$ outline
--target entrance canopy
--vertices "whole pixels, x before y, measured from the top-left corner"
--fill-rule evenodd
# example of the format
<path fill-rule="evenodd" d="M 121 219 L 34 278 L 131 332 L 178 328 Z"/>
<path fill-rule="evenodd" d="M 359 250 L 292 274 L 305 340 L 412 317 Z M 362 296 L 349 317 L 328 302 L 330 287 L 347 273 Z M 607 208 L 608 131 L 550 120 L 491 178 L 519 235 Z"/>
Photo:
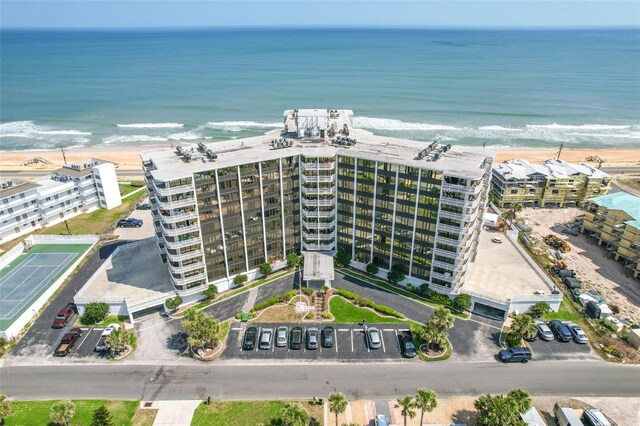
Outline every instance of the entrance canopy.
<path fill-rule="evenodd" d="M 304 258 L 303 277 L 307 284 L 316 283 L 323 285 L 331 286 L 331 283 L 334 279 L 334 273 L 333 256 L 329 253 L 309 251 L 304 251 L 303 254 Z"/>

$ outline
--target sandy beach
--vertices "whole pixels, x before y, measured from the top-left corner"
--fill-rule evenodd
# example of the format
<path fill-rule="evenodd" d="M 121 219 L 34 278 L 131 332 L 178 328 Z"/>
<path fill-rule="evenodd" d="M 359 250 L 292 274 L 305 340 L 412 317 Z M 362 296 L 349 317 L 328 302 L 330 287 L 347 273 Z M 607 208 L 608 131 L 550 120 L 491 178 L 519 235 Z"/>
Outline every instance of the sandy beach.
<path fill-rule="evenodd" d="M 139 152 L 169 147 L 170 145 L 159 144 L 151 146 L 134 146 L 106 148 L 102 147 L 96 148 L 89 147 L 65 149 L 65 154 L 68 162 L 78 161 L 88 157 L 95 157 L 117 163 L 122 169 L 138 168 L 140 164 Z M 634 149 L 583 149 L 570 148 L 562 150 L 561 159 L 572 162 L 584 162 L 588 156 L 598 156 L 606 161 L 606 165 L 617 164 L 640 165 L 640 148 Z M 53 168 L 65 163 L 64 162 L 61 150 L 30 150 L 28 151 L 0 151 L 0 164 L 4 169 L 23 168 L 23 162 L 40 156 L 53 163 L 53 166 L 28 166 L 28 168 Z M 496 161 L 500 162 L 515 158 L 520 158 L 535 162 L 541 162 L 547 159 L 556 157 L 557 150 L 530 148 L 532 149 L 509 149 L 497 151 Z"/>

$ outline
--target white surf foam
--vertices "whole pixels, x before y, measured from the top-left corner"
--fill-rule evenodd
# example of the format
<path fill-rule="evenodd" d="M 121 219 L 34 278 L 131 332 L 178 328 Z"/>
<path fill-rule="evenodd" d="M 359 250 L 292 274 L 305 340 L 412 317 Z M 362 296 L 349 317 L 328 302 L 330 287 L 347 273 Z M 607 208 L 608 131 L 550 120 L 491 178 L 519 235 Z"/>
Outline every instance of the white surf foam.
<path fill-rule="evenodd" d="M 506 131 L 512 132 L 510 131 L 521 131 L 522 129 L 515 128 L 511 127 L 505 127 L 498 125 L 490 125 L 488 126 L 482 126 L 477 129 L 481 130 Z"/>
<path fill-rule="evenodd" d="M 174 123 L 168 122 L 166 123 L 141 123 L 119 124 L 115 124 L 119 128 L 132 128 L 136 129 L 143 128 L 181 128 L 185 125 L 181 123 Z"/>
<path fill-rule="evenodd" d="M 170 140 L 192 140 L 201 139 L 204 137 L 195 131 L 188 131 L 186 132 L 181 132 L 172 134 L 168 136 L 169 141 Z"/>
<path fill-rule="evenodd" d="M 442 124 L 436 124 L 413 122 L 405 122 L 400 120 L 392 119 L 369 117 L 359 117 L 357 116 L 353 118 L 354 127 L 359 128 L 379 130 L 423 130 L 427 131 L 448 130 L 460 130 L 460 128 Z"/>
<path fill-rule="evenodd" d="M 138 135 L 113 135 L 103 139 L 102 142 L 107 144 L 122 143 L 120 144 L 143 142 L 168 142 L 169 138 L 160 136 Z"/>
<path fill-rule="evenodd" d="M 573 125 L 565 125 L 555 123 L 547 125 L 527 125 L 524 127 L 529 128 L 553 129 L 566 130 L 620 130 L 629 129 L 632 127 L 629 125 L 607 125 L 595 124 Z"/>
<path fill-rule="evenodd" d="M 54 129 L 50 126 L 39 125 L 29 120 L 23 121 L 16 121 L 4 123 L 0 123 L 0 138 L 22 138 L 48 142 L 65 142 L 86 143 L 90 141 L 91 132 L 82 131 L 73 129 L 65 130 Z"/>
<path fill-rule="evenodd" d="M 237 132 L 241 131 L 245 129 L 262 128 L 278 128 L 283 126 L 283 124 L 279 122 L 266 122 L 244 121 L 224 121 L 220 122 L 207 122 L 206 126 L 210 128 L 215 128 L 231 132 Z"/>

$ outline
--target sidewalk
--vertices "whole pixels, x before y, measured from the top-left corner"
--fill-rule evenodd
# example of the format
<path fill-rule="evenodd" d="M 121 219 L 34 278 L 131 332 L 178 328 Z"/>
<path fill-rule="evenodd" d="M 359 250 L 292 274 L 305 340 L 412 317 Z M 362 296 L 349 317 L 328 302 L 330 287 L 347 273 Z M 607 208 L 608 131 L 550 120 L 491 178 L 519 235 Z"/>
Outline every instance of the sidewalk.
<path fill-rule="evenodd" d="M 153 407 L 158 409 L 153 425 L 154 426 L 190 426 L 195 410 L 202 402 L 201 400 L 178 400 L 176 401 L 158 401 L 154 402 Z"/>

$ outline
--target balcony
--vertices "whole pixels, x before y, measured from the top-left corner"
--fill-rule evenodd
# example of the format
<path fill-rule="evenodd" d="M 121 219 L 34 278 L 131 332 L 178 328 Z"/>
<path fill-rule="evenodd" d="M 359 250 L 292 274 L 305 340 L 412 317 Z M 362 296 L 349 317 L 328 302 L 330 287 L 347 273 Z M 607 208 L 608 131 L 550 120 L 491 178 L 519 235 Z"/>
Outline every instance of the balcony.
<path fill-rule="evenodd" d="M 170 271 L 174 273 L 182 274 L 195 270 L 204 268 L 205 264 L 204 261 L 200 261 L 194 263 L 177 267 L 174 267 L 170 265 L 169 266 Z"/>
<path fill-rule="evenodd" d="M 467 264 L 465 263 L 458 263 L 457 265 L 453 265 L 448 263 L 435 260 L 434 260 L 432 264 L 435 267 L 437 267 L 445 269 L 451 271 L 452 275 L 454 275 L 458 273 L 459 272 L 467 270 Z"/>
<path fill-rule="evenodd" d="M 196 212 L 194 211 L 195 212 L 178 213 L 180 214 L 170 215 L 160 215 L 161 220 L 166 224 L 167 223 L 174 223 L 191 219 L 196 219 L 198 216 Z"/>
<path fill-rule="evenodd" d="M 191 259 L 197 257 L 201 258 L 202 256 L 202 251 L 200 250 L 197 250 L 186 253 L 174 255 L 168 252 L 167 253 L 168 259 L 175 262 L 179 262 L 185 260 Z"/>
<path fill-rule="evenodd" d="M 328 176 L 307 176 L 306 174 L 302 174 L 302 180 L 303 182 L 314 183 L 332 183 L 336 180 L 334 175 Z"/>
<path fill-rule="evenodd" d="M 334 193 L 334 188 L 301 188 L 302 193 L 302 197 L 306 197 L 308 195 L 333 195 Z"/>
<path fill-rule="evenodd" d="M 441 186 L 443 191 L 452 191 L 466 194 L 475 195 L 480 194 L 482 187 L 482 185 L 477 185 L 469 187 L 462 185 L 451 184 L 447 183 L 443 183 Z"/>
<path fill-rule="evenodd" d="M 325 207 L 323 206 L 331 207 L 335 205 L 335 198 L 333 198 L 329 200 L 307 199 L 303 197 L 302 198 L 302 203 L 307 206 L 316 207 Z"/>
<path fill-rule="evenodd" d="M 192 245 L 201 243 L 201 239 L 202 238 L 199 237 L 195 238 L 191 238 L 191 239 L 174 242 L 171 242 L 167 240 L 165 240 L 165 245 L 166 243 L 167 248 L 174 249 L 178 249 Z"/>
<path fill-rule="evenodd" d="M 17 205 L 21 205 L 24 203 L 30 203 L 30 201 L 36 199 L 36 194 L 32 194 L 34 195 L 25 196 L 24 198 L 20 198 L 19 196 L 15 199 L 10 201 L 7 203 L 0 203 L 0 207 L 5 208 L 13 207 Z"/>
<path fill-rule="evenodd" d="M 304 211 L 306 217 L 321 218 L 335 218 L 335 212 L 333 211 L 305 210 L 305 213 Z"/>
<path fill-rule="evenodd" d="M 465 215 L 464 213 L 457 213 L 444 210 L 440 210 L 438 214 L 439 217 L 455 220 L 461 221 L 464 219 Z"/>
<path fill-rule="evenodd" d="M 188 198 L 184 199 L 171 201 L 167 201 L 163 202 L 158 199 L 157 200 L 159 207 L 163 209 L 169 209 L 167 210 L 195 205 L 197 199 L 193 198 Z"/>
<path fill-rule="evenodd" d="M 302 170 L 331 170 L 335 169 L 335 162 L 321 163 L 306 163 L 303 161 L 301 161 L 300 164 Z"/>
<path fill-rule="evenodd" d="M 307 222 L 307 221 L 303 219 L 303 226 L 307 229 L 321 230 L 327 229 L 331 229 L 336 227 L 336 223 L 335 221 L 327 223 L 321 223 Z"/>
<path fill-rule="evenodd" d="M 175 287 L 176 286 L 186 286 L 190 284 L 201 280 L 205 280 L 206 282 L 206 275 L 203 271 L 202 273 L 198 274 L 185 278 L 175 278 L 171 276 L 171 280 Z"/>
<path fill-rule="evenodd" d="M 451 232 L 456 233 L 460 233 L 464 231 L 464 229 L 460 226 L 456 226 L 440 223 L 437 224 L 437 229 L 441 231 Z"/>
<path fill-rule="evenodd" d="M 452 283 L 455 281 L 455 277 L 448 275 L 443 274 L 433 271 L 432 271 L 430 275 L 431 278 L 435 278 L 438 279 Z"/>
<path fill-rule="evenodd" d="M 440 243 L 448 245 L 452 245 L 456 247 L 458 247 L 460 243 L 461 242 L 457 239 L 453 239 L 437 235 L 435 239 L 436 243 Z"/>
<path fill-rule="evenodd" d="M 466 205 L 465 201 L 463 200 L 448 197 L 444 195 L 442 195 L 439 200 L 441 204 L 445 204 L 454 206 L 463 207 Z"/>
<path fill-rule="evenodd" d="M 177 187 L 169 187 L 171 188 L 161 187 L 157 186 L 155 180 L 153 183 L 154 189 L 158 194 L 164 196 L 168 196 L 182 193 L 191 192 L 193 191 L 193 186 L 192 184 L 176 186 Z"/>
<path fill-rule="evenodd" d="M 305 250 L 316 251 L 330 251 L 334 250 L 335 246 L 334 244 L 312 244 L 304 243 L 303 241 L 303 247 Z"/>
<path fill-rule="evenodd" d="M 165 236 L 176 236 L 191 232 L 196 232 L 200 230 L 198 223 L 193 225 L 185 226 L 177 228 L 171 229 L 167 228 L 163 226 L 162 229 Z"/>

